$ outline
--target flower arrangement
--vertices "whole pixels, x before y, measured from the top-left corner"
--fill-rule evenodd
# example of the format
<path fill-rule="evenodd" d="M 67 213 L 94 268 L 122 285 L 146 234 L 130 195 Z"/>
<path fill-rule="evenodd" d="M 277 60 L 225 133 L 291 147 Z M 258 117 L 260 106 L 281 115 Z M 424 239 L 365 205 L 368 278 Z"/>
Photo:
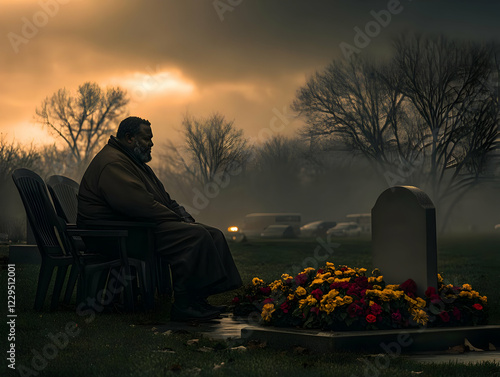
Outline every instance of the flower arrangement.
<path fill-rule="evenodd" d="M 310 267 L 293 277 L 287 274 L 268 284 L 256 276 L 241 294 L 236 296 L 233 300 L 235 315 L 242 316 L 258 311 L 262 322 L 268 325 L 336 330 L 400 329 L 422 325 L 431 326 L 459 326 L 485 324 L 487 317 L 487 297 L 481 295 L 468 284 L 460 286 L 447 285 L 443 283 L 443 278 L 438 273 L 438 288 L 430 287 L 425 291 L 425 297 L 418 297 L 416 293 L 417 288 L 415 282 L 410 279 L 398 285 L 387 285 L 380 271 L 376 268 L 369 277 L 365 268 L 336 267 L 333 263 L 326 262 L 326 266 L 317 270 Z"/>

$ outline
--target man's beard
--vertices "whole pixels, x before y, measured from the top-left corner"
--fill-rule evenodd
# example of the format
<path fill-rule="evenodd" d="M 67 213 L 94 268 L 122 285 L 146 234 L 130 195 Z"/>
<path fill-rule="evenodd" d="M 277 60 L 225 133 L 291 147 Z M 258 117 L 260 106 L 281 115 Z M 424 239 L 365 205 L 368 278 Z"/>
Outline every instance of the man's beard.
<path fill-rule="evenodd" d="M 149 148 L 144 147 L 140 147 L 137 140 L 133 151 L 135 156 L 142 162 L 145 163 L 151 161 L 152 158 L 151 153 L 151 149 Z"/>

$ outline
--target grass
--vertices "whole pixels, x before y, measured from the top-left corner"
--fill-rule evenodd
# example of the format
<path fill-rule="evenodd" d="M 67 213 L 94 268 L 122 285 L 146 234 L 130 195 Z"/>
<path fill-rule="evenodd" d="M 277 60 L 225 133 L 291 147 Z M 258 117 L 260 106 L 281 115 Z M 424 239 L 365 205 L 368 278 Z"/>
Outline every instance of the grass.
<path fill-rule="evenodd" d="M 32 310 L 38 271 L 38 266 L 16 265 L 16 363 L 18 368 L 22 365 L 27 368 L 8 375 L 7 360 L 3 356 L 0 365 L 2 375 L 47 376 L 162 376 L 167 375 L 186 376 L 190 375 L 241 376 L 303 376 L 307 375 L 326 376 L 500 376 L 500 364 L 488 362 L 474 365 L 455 364 L 419 364 L 403 357 L 389 360 L 386 368 L 376 368 L 369 356 L 355 353 L 311 354 L 299 349 L 283 351 L 249 345 L 246 352 L 230 349 L 235 345 L 197 337 L 196 331 L 163 334 L 156 331 L 157 326 L 167 323 L 170 303 L 165 300 L 157 299 L 158 308 L 153 311 L 133 314 L 101 313 L 94 317 L 76 314 L 73 307 L 61 307 L 57 312 L 36 312 Z M 314 256 L 339 264 L 371 268 L 370 240 L 342 239 L 340 245 L 328 252 L 313 240 L 273 241 L 261 241 L 231 245 L 235 261 L 245 283 L 257 275 L 267 281 L 277 278 L 284 272 L 292 273 L 314 263 Z M 470 283 L 479 292 L 488 296 L 490 307 L 490 324 L 500 324 L 500 293 L 498 289 L 500 262 L 498 255 L 500 240 L 498 236 L 477 235 L 473 236 L 455 236 L 439 240 L 438 269 L 448 281 L 454 284 Z M 0 274 L 2 302 L 6 302 L 6 269 L 1 269 Z M 212 303 L 226 303 L 232 299 L 234 291 L 213 297 Z M 47 360 L 35 356 L 45 350 L 53 359 Z M 6 336 L 2 336 L 2 352 L 8 350 Z M 0 326 L 1 334 L 7 334 L 6 320 Z M 199 339 L 198 343 L 188 344 L 193 337 Z M 63 335 L 69 328 L 71 335 Z M 4 247 L 0 254 L 7 253 Z M 52 346 L 57 342 L 61 347 Z"/>

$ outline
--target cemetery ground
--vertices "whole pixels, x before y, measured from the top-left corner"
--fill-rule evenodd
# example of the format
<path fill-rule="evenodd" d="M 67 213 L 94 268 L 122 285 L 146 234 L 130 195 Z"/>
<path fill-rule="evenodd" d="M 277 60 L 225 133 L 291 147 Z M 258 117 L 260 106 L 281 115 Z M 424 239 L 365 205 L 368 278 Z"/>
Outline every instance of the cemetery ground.
<path fill-rule="evenodd" d="M 156 330 L 168 322 L 169 303 L 165 299 L 157 298 L 157 307 L 153 312 L 121 313 L 100 313 L 95 316 L 75 314 L 74 305 L 66 307 L 62 305 L 56 312 L 48 312 L 49 294 L 43 313 L 32 310 L 38 273 L 38 265 L 16 265 L 16 334 L 15 344 L 17 373 L 9 374 L 5 355 L 7 327 L 5 317 L 1 326 L 3 356 L 0 365 L 2 375 L 65 376 L 152 376 L 175 375 L 266 376 L 272 375 L 301 376 L 305 375 L 330 376 L 500 376 L 500 364 L 492 362 L 469 364 L 452 363 L 428 364 L 418 363 L 406 357 L 388 358 L 389 363 L 382 368 L 375 368 L 369 361 L 371 356 L 353 352 L 319 354 L 297 347 L 286 350 L 274 350 L 264 344 L 246 344 L 244 340 L 224 341 L 210 340 L 196 333 L 196 327 L 190 327 L 189 330 L 162 332 Z M 500 260 L 499 256 L 500 234 L 477 234 L 438 237 L 438 270 L 447 282 L 457 285 L 467 283 L 489 299 L 489 324 L 500 324 Z M 298 268 L 303 269 L 319 244 L 315 239 L 305 240 L 299 239 L 287 241 L 256 241 L 231 245 L 234 258 L 245 283 L 257 276 L 268 282 L 278 278 L 283 272 L 296 273 Z M 329 261 L 339 265 L 372 268 L 370 239 L 337 239 L 339 245 L 327 259 L 319 261 L 317 268 Z M 3 265 L 0 274 L 2 302 L 6 305 L 7 269 Z M 211 298 L 212 304 L 226 304 L 234 297 L 234 291 Z M 42 355 L 45 346 L 49 350 L 50 361 Z M 1 256 L 9 253 L 5 245 L 0 250 Z M 57 346 L 46 346 L 51 343 Z"/>

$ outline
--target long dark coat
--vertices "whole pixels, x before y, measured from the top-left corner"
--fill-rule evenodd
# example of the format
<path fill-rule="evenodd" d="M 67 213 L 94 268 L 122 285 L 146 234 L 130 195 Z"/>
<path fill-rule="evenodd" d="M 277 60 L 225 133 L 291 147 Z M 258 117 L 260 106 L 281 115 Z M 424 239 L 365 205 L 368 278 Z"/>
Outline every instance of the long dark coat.
<path fill-rule="evenodd" d="M 102 220 L 121 220 L 155 222 L 155 251 L 163 256 L 170 263 L 175 294 L 192 294 L 206 296 L 237 288 L 242 284 L 241 279 L 224 236 L 220 230 L 203 224 L 196 223 L 189 213 L 174 200 L 173 201 L 149 166 L 139 161 L 112 136 L 107 145 L 94 157 L 82 179 L 78 197 L 78 226 L 86 227 L 89 221 Z"/>

